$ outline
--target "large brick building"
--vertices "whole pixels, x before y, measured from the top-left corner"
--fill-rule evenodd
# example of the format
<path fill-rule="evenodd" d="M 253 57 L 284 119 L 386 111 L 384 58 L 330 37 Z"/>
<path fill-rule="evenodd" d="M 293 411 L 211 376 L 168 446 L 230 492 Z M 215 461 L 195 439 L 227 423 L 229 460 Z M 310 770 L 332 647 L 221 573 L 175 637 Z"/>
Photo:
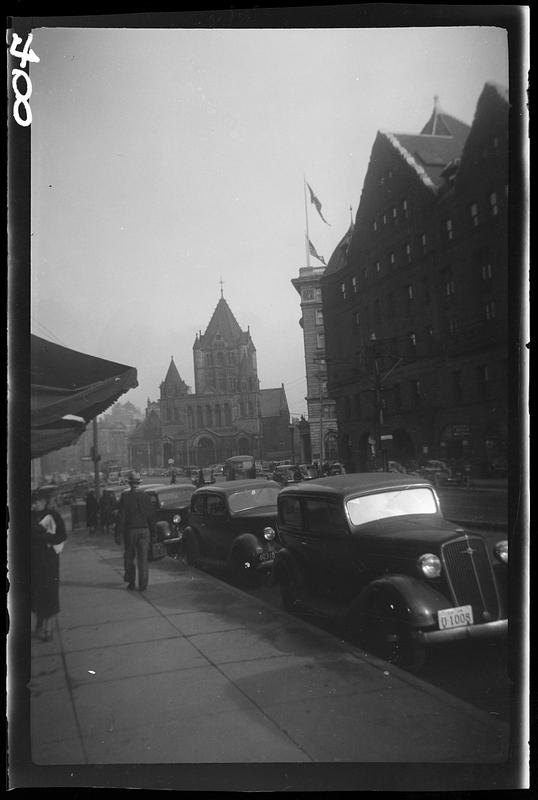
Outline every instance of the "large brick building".
<path fill-rule="evenodd" d="M 377 132 L 350 243 L 343 240 L 333 254 L 321 280 L 329 393 L 335 400 L 341 454 L 349 468 L 361 471 L 381 466 L 390 458 L 408 465 L 433 457 L 470 463 L 475 474 L 487 474 L 505 462 L 508 438 L 507 384 L 508 286 L 507 206 L 508 202 L 508 102 L 504 89 L 486 83 L 478 101 L 474 119 L 470 127 L 441 110 L 436 100 L 432 116 L 418 135 Z"/>

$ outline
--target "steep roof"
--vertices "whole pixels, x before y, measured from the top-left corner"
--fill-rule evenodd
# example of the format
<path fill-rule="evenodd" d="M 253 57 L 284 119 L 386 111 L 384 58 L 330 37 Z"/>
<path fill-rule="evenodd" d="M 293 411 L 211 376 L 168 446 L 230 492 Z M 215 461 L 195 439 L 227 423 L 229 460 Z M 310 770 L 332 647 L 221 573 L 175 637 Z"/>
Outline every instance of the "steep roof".
<path fill-rule="evenodd" d="M 442 172 L 449 163 L 460 157 L 470 131 L 470 127 L 454 117 L 441 110 L 437 96 L 434 101 L 434 108 L 429 119 L 419 134 L 393 133 L 380 130 L 380 135 L 386 138 L 416 172 L 427 187 L 435 191 L 443 182 Z"/>
<path fill-rule="evenodd" d="M 287 409 L 287 401 L 284 386 L 276 388 L 262 389 L 260 400 L 261 415 L 263 418 L 274 417 L 278 417 L 283 409 Z"/>
<path fill-rule="evenodd" d="M 204 334 L 199 337 L 194 345 L 205 347 L 211 345 L 216 334 L 219 332 L 228 345 L 244 339 L 243 332 L 228 305 L 225 299 L 221 296 Z"/>
<path fill-rule="evenodd" d="M 162 385 L 168 387 L 176 386 L 180 386 L 183 391 L 187 391 L 187 387 L 185 383 L 181 377 L 178 371 L 172 356 L 170 364 L 166 375 Z"/>

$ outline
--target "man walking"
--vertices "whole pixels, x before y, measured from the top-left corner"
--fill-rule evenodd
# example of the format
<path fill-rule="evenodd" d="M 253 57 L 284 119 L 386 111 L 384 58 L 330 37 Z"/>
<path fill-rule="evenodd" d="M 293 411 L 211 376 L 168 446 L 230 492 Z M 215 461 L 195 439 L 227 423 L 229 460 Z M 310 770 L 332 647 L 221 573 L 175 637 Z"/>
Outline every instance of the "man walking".
<path fill-rule="evenodd" d="M 149 571 L 148 560 L 148 553 L 151 539 L 155 533 L 155 517 L 150 499 L 146 493 L 136 490 L 142 480 L 137 472 L 131 472 L 128 477 L 130 491 L 123 493 L 121 497 L 117 522 L 116 534 L 123 538 L 124 546 L 124 579 L 127 583 L 127 589 L 134 590 L 136 578 L 136 565 L 138 569 L 138 587 L 141 592 L 147 588 Z"/>

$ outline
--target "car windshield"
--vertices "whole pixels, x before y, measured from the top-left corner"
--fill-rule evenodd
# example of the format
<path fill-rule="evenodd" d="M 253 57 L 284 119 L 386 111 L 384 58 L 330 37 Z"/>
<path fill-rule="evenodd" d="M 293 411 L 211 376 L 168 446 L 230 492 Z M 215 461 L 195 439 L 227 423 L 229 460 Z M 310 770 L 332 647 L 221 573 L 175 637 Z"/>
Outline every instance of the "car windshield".
<path fill-rule="evenodd" d="M 188 505 L 189 503 L 195 487 L 185 486 L 187 487 L 179 487 L 171 491 L 162 492 L 159 496 L 160 503 L 166 506 L 179 505 L 179 506 Z"/>
<path fill-rule="evenodd" d="M 437 514 L 437 506 L 433 492 L 428 488 L 420 488 L 410 488 L 387 491 L 358 497 L 348 500 L 346 506 L 353 525 L 359 525 L 391 517 L 412 514 Z"/>
<path fill-rule="evenodd" d="M 240 490 L 229 495 L 228 499 L 230 510 L 234 513 L 258 507 L 267 506 L 276 506 L 279 489 L 275 486 L 262 486 L 254 488 Z"/>

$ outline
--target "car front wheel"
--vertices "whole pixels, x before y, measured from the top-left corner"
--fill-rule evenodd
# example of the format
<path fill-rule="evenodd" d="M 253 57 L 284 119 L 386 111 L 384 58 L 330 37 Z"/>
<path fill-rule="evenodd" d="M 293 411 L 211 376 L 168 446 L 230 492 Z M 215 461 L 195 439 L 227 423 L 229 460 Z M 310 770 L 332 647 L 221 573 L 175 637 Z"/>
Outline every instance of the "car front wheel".
<path fill-rule="evenodd" d="M 188 565 L 193 567 L 197 565 L 200 555 L 198 541 L 193 533 L 188 533 L 185 538 L 184 547 L 185 557 Z"/>
<path fill-rule="evenodd" d="M 364 648 L 380 658 L 405 670 L 412 672 L 418 672 L 424 665 L 426 657 L 425 648 L 413 639 L 409 625 L 403 620 L 401 611 L 397 603 L 387 598 L 376 598 L 361 616 L 360 623 L 360 639 Z"/>
<path fill-rule="evenodd" d="M 281 564 L 278 575 L 282 604 L 286 611 L 296 611 L 301 604 L 304 594 L 304 584 L 297 570 L 293 568 L 288 564 Z"/>

